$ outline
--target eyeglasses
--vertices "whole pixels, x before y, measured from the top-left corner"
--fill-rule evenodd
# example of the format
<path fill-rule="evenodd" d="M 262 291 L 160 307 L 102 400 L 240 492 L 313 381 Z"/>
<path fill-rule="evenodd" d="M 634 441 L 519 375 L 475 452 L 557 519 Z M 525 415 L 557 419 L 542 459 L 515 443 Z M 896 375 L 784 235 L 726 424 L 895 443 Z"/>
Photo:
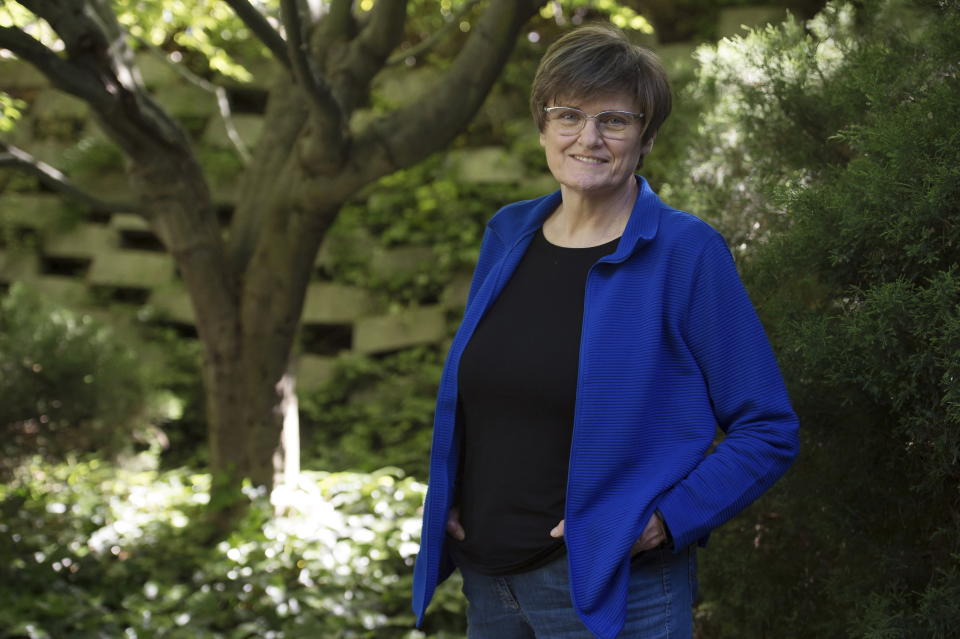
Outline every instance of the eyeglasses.
<path fill-rule="evenodd" d="M 595 119 L 599 131 L 605 138 L 616 139 L 626 138 L 628 129 L 643 118 L 643 114 L 617 110 L 605 111 L 593 115 L 589 115 L 579 109 L 561 106 L 544 107 L 548 122 L 552 123 L 557 132 L 563 135 L 573 135 L 580 132 L 588 119 Z"/>

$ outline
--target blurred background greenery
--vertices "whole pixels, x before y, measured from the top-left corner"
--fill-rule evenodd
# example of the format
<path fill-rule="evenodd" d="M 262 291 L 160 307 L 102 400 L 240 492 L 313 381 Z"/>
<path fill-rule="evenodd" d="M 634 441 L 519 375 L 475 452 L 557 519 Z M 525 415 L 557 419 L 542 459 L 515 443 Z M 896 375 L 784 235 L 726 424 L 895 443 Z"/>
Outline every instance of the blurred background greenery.
<path fill-rule="evenodd" d="M 677 104 L 643 172 L 667 203 L 704 217 L 727 237 L 779 358 L 802 424 L 802 457 L 774 490 L 714 534 L 700 557 L 702 587 L 696 613 L 698 638 L 955 638 L 960 623 L 960 217 L 960 6 L 953 0 L 882 0 L 774 3 L 565 0 L 549 3 L 528 25 L 483 110 L 450 150 L 366 187 L 345 206 L 329 235 L 321 276 L 326 282 L 363 289 L 381 313 L 435 305 L 464 285 L 486 220 L 501 205 L 552 189 L 526 108 L 527 91 L 540 54 L 561 33 L 584 20 L 612 20 L 661 53 L 671 74 Z M 202 518 L 211 490 L 198 345 L 183 323 L 169 321 L 150 304 L 109 290 L 83 299 L 52 293 L 11 269 L 11 257 L 35 253 L 44 238 L 70 234 L 85 212 L 70 200 L 39 229 L 11 208 L 12 196 L 38 191 L 37 180 L 0 164 L 0 230 L 7 267 L 0 317 L 0 638 L 199 637 L 464 637 L 463 603 L 455 577 L 438 592 L 422 631 L 414 630 L 408 600 L 427 470 L 433 400 L 447 340 L 455 327 L 463 297 L 445 303 L 441 338 L 374 352 L 335 348 L 322 382 L 300 388 L 301 477 L 272 492 L 245 485 L 250 507 L 226 537 L 212 540 Z M 155 47 L 204 80 L 242 87 L 266 55 L 223 3 L 187 2 L 113 2 L 139 47 Z M 409 10 L 416 33 L 436 31 L 453 15 L 467 23 L 410 69 L 443 68 L 469 28 L 470 13 L 455 14 L 466 2 L 417 2 Z M 55 132 L 73 145 L 58 164 L 76 176 L 123 164 L 116 149 L 69 128 Z M 496 148 L 525 179 L 464 180 L 457 153 Z M 0 92 L 0 130 L 11 136 L 30 119 L 31 94 Z M 199 151 L 211 179 L 234 180 L 243 165 L 236 149 Z M 430 246 L 430 256 L 403 268 L 374 268 L 372 251 Z M 0 7 L 0 25 L 21 24 L 30 17 L 10 3 Z M 389 108 L 394 96 L 384 89 L 373 108 Z M 751 15 L 757 26 L 730 25 Z M 34 36 L 50 37 L 37 22 Z"/>

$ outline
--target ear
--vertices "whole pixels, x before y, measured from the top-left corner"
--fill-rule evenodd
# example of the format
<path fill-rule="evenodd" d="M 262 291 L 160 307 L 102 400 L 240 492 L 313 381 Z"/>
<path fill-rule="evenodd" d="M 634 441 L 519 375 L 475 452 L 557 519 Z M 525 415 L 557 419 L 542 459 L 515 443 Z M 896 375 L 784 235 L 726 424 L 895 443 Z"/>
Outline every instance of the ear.
<path fill-rule="evenodd" d="M 644 156 L 651 152 L 658 132 L 654 132 L 649 139 L 643 146 L 641 150 L 641 155 Z"/>
<path fill-rule="evenodd" d="M 545 141 L 545 135 L 543 131 L 542 130 L 539 134 L 539 142 L 542 148 L 546 146 Z"/>

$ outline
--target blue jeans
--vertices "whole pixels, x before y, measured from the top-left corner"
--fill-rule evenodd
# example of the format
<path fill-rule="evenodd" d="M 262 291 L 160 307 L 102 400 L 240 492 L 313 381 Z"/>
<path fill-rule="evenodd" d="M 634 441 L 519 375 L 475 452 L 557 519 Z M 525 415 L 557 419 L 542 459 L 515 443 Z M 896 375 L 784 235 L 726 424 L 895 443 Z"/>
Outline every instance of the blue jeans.
<path fill-rule="evenodd" d="M 487 576 L 462 568 L 463 591 L 468 601 L 468 639 L 593 639 L 593 635 L 578 617 L 571 602 L 567 557 L 563 557 L 530 572 L 504 576 Z M 691 546 L 677 554 L 669 549 L 656 549 L 642 553 L 632 560 L 626 623 L 617 639 L 690 639 L 692 635 L 692 609 L 696 586 L 695 547 Z"/>

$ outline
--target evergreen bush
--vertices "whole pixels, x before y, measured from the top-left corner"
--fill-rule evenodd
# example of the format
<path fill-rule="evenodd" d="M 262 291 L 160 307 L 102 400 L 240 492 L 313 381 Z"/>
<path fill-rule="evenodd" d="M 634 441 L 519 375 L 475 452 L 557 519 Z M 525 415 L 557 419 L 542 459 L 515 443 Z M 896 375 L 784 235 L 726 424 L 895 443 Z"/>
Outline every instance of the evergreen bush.
<path fill-rule="evenodd" d="M 866 100 L 860 93 L 842 82 L 830 84 L 859 42 L 854 7 L 846 4 L 831 4 L 807 24 L 791 17 L 781 24 L 754 29 L 740 37 L 726 38 L 714 45 L 703 45 L 696 50 L 694 72 L 682 72 L 675 78 L 677 111 L 665 125 L 645 173 L 651 176 L 665 202 L 704 217 L 723 233 L 733 248 L 740 251 L 768 236 L 787 215 L 784 207 L 768 195 L 793 185 L 815 181 L 825 166 L 846 161 L 850 149 L 832 134 L 861 118 Z"/>
<path fill-rule="evenodd" d="M 716 160 L 695 152 L 691 160 L 709 168 L 678 186 L 690 202 L 715 203 L 747 248 L 742 257 L 745 278 L 775 346 L 802 424 L 802 452 L 798 463 L 773 492 L 714 535 L 704 558 L 704 602 L 698 610 L 706 637 L 904 637 L 952 637 L 960 625 L 960 383 L 960 144 L 960 9 L 955 2 L 870 1 L 855 7 L 834 2 L 806 28 L 794 21 L 728 41 L 705 53 L 696 86 L 720 89 L 721 105 L 709 109 L 702 149 L 717 149 Z M 724 174 L 731 153 L 744 160 Z M 749 235 L 759 221 L 763 232 Z"/>

